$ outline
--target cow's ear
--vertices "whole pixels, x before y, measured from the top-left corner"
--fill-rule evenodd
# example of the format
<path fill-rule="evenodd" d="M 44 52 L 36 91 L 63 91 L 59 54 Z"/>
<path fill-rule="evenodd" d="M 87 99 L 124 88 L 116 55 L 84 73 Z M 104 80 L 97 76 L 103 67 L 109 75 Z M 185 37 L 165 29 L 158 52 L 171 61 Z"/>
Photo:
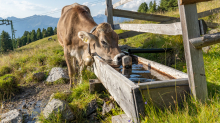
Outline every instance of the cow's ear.
<path fill-rule="evenodd" d="M 79 33 L 78 31 L 78 36 L 83 42 L 88 43 L 90 43 L 88 42 L 92 39 L 91 38 L 90 34 L 84 31 L 80 31 Z"/>

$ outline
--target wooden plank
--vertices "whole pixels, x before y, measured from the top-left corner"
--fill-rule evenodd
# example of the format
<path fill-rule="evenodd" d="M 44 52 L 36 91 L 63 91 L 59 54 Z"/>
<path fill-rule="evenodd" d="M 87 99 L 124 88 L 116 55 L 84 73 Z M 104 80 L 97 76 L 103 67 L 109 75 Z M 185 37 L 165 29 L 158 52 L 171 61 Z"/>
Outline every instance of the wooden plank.
<path fill-rule="evenodd" d="M 177 19 L 174 17 L 165 16 L 152 14 L 141 13 L 130 11 L 125 10 L 113 9 L 113 16 L 122 17 L 135 19 L 144 20 L 150 21 L 161 22 L 172 20 Z"/>
<path fill-rule="evenodd" d="M 200 2 L 205 2 L 210 1 L 212 0 L 180 0 L 180 5 L 194 4 Z"/>
<path fill-rule="evenodd" d="M 141 89 L 141 91 L 146 100 L 144 100 L 148 103 L 152 101 L 154 105 L 161 108 L 173 106 L 180 104 L 184 101 L 187 94 L 189 94 L 189 88 L 188 79 L 186 78 L 184 79 L 179 79 L 164 81 L 160 81 L 145 83 L 140 83 L 139 85 Z"/>
<path fill-rule="evenodd" d="M 106 10 L 107 14 L 106 12 L 107 16 L 107 21 L 110 25 L 111 23 L 112 29 L 113 27 L 113 17 L 112 8 L 113 10 L 112 4 L 112 0 L 106 0 L 106 6 L 107 12 Z"/>
<path fill-rule="evenodd" d="M 190 42 L 191 43 L 192 43 L 195 48 L 200 48 L 215 44 L 220 43 L 220 33 L 215 33 L 217 34 L 207 34 L 202 37 L 194 38 L 189 40 Z"/>
<path fill-rule="evenodd" d="M 118 29 L 129 30 L 140 32 L 145 32 L 158 34 L 175 35 L 182 35 L 181 23 L 179 22 L 175 23 L 169 24 L 118 24 L 114 25 L 114 29 Z"/>
<path fill-rule="evenodd" d="M 207 26 L 210 28 L 214 29 L 220 26 L 220 24 L 218 23 L 216 23 L 206 22 Z"/>
<path fill-rule="evenodd" d="M 129 123 L 129 121 L 132 122 L 130 118 L 129 117 L 128 118 L 126 114 L 122 114 L 122 115 L 113 116 L 112 119 L 112 123 Z"/>
<path fill-rule="evenodd" d="M 129 31 L 122 33 L 118 34 L 119 38 L 119 39 L 123 39 L 135 36 L 141 34 L 146 33 L 144 32 L 130 31 Z"/>
<path fill-rule="evenodd" d="M 201 18 L 209 16 L 215 14 L 213 13 L 218 13 L 220 11 L 220 7 L 218 8 L 214 8 L 216 9 L 209 10 L 202 12 L 198 13 L 198 18 Z"/>
<path fill-rule="evenodd" d="M 187 78 L 188 78 L 187 74 L 180 71 L 167 66 L 161 64 L 147 59 L 141 58 L 143 57 L 138 57 L 138 62 L 144 64 L 148 66 L 148 70 L 152 69 L 155 70 L 161 74 L 164 75 L 170 76 L 176 79 Z"/>
<path fill-rule="evenodd" d="M 132 0 L 120 0 L 120 1 L 114 4 L 113 7 L 114 8 L 115 8 L 122 5 L 131 1 L 134 1 Z"/>
<path fill-rule="evenodd" d="M 139 86 L 135 84 L 118 72 L 111 67 L 105 62 L 100 58 L 98 56 L 94 56 L 95 63 L 93 64 L 94 68 L 94 72 L 99 79 L 108 91 L 123 110 L 129 118 L 130 117 L 135 123 L 139 122 L 139 118 L 138 114 L 139 114 L 144 111 L 144 107 L 137 106 L 137 102 L 140 103 L 141 101 L 134 98 L 139 95 L 135 95 L 134 97 L 134 90 L 140 89 L 139 88 Z"/>
<path fill-rule="evenodd" d="M 187 65 L 187 69 L 189 80 L 189 82 L 191 93 L 194 97 L 194 98 L 202 101 L 203 103 L 207 98 L 207 86 L 205 74 L 203 57 L 203 53 L 201 49 L 195 49 L 193 45 L 189 42 L 189 39 L 195 38 L 200 36 L 200 32 L 199 28 L 197 11 L 196 4 L 191 4 L 187 5 L 179 5 L 180 16 L 181 20 L 183 36 L 184 48 L 186 61 Z M 180 2 L 180 0 L 179 0 L 179 4 Z"/>

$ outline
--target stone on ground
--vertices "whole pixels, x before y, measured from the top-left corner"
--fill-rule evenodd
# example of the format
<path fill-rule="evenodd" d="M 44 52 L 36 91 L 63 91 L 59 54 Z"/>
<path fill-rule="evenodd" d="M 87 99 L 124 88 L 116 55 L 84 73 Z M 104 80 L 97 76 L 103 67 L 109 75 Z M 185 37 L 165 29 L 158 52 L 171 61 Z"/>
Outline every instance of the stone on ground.
<path fill-rule="evenodd" d="M 33 74 L 33 79 L 39 81 L 43 81 L 45 77 L 45 73 L 44 72 L 41 72 Z"/>
<path fill-rule="evenodd" d="M 49 74 L 49 75 L 46 80 L 48 82 L 54 82 L 62 78 L 66 79 L 70 79 L 69 78 L 67 70 L 59 67 L 55 67 L 53 68 L 52 68 Z"/>
<path fill-rule="evenodd" d="M 22 123 L 23 119 L 22 113 L 16 109 L 15 109 L 13 110 L 12 110 L 6 113 L 0 115 L 1 123 Z"/>
<path fill-rule="evenodd" d="M 58 112 L 58 109 L 62 114 L 63 118 L 68 121 L 70 121 L 74 119 L 74 115 L 72 111 L 68 105 L 65 101 L 63 101 L 56 99 L 52 99 L 46 106 L 43 111 L 43 114 L 46 119 L 48 118 L 51 113 Z"/>

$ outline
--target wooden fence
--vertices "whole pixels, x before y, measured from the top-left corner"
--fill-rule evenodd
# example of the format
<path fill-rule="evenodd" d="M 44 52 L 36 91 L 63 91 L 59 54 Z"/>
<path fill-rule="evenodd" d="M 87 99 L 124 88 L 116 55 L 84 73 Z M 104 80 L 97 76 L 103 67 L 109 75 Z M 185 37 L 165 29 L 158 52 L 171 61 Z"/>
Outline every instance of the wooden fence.
<path fill-rule="evenodd" d="M 106 0 L 106 10 L 107 22 L 111 24 L 113 29 L 119 29 L 135 31 L 140 32 L 146 32 L 159 34 L 174 35 L 183 35 L 183 39 L 188 75 L 188 80 L 190 91 L 194 98 L 199 100 L 203 102 L 207 100 L 207 86 L 204 65 L 202 47 L 218 43 L 220 43 L 220 34 L 211 34 L 200 37 L 206 31 L 203 26 L 198 19 L 204 17 L 211 15 L 220 11 L 220 7 L 215 9 L 198 13 L 197 12 L 196 2 L 197 3 L 211 0 L 178 0 L 180 14 L 180 18 L 171 17 L 159 15 L 141 13 L 124 10 L 115 9 L 116 7 L 124 4 L 133 0 L 122 0 L 112 5 L 112 0 Z M 143 106 L 136 105 L 139 102 L 143 102 L 142 97 L 136 95 L 139 95 L 138 86 L 130 82 L 125 83 L 120 81 L 127 81 L 121 77 L 116 77 L 116 73 L 111 68 L 98 58 L 94 58 L 96 63 L 95 72 L 98 77 L 103 84 L 113 96 L 116 101 L 121 107 L 125 112 L 127 116 L 132 118 L 134 122 L 139 122 L 139 116 L 142 111 Z M 113 16 L 123 17 L 151 21 L 160 22 L 160 24 L 118 24 L 114 25 L 113 20 Z M 219 25 L 215 23 L 207 23 L 208 27 L 214 28 Z M 177 80 L 187 82 L 185 79 L 183 80 Z M 183 76 L 185 74 L 178 74 Z M 108 68 L 108 71 L 104 70 Z M 140 34 L 139 32 L 135 34 Z"/>

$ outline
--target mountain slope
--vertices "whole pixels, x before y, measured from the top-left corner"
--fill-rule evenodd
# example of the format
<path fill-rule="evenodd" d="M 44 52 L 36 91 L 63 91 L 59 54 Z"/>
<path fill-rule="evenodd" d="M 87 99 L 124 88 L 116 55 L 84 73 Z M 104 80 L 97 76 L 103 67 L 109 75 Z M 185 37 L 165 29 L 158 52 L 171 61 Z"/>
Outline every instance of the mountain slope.
<path fill-rule="evenodd" d="M 15 34 L 16 39 L 17 38 L 22 36 L 25 30 L 26 31 L 32 31 L 33 29 L 36 30 L 39 28 L 42 30 L 44 28 L 51 27 L 55 28 L 57 25 L 57 21 L 58 23 L 59 18 L 54 18 L 49 16 L 41 15 L 34 15 L 26 18 L 22 18 L 10 17 L 5 19 L 11 20 L 13 21 L 13 25 L 15 30 L 17 30 Z M 98 24 L 100 23 L 107 22 L 107 19 L 105 15 L 98 15 L 93 17 L 94 21 Z M 9 32 L 11 36 L 11 27 L 9 26 L 4 25 L 0 25 L 0 34 L 4 29 L 7 32 Z M 115 24 L 116 23 L 122 22 L 129 19 L 117 17 L 114 17 Z M 1 18 L 0 18 L 1 21 L 3 19 Z"/>

